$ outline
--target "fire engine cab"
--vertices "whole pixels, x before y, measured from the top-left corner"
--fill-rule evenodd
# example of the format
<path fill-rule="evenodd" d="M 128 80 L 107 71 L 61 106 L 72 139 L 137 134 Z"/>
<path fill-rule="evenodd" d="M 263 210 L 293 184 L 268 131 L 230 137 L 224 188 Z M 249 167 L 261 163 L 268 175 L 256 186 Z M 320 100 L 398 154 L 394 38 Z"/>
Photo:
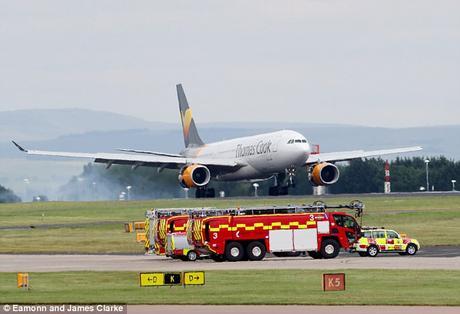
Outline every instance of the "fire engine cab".
<path fill-rule="evenodd" d="M 198 252 L 209 255 L 215 260 L 239 261 L 244 259 L 255 260 L 262 260 L 268 252 L 272 253 L 293 252 L 307 252 L 313 258 L 335 258 L 339 253 L 340 249 L 350 250 L 361 234 L 360 227 L 353 216 L 343 211 L 331 211 L 331 209 L 352 209 L 356 210 L 355 217 L 361 216 L 364 206 L 360 201 L 354 201 L 348 205 L 329 206 L 321 202 L 317 202 L 312 205 L 273 207 L 236 208 L 232 209 L 200 210 L 190 211 L 187 229 L 187 237 L 189 242 Z"/>

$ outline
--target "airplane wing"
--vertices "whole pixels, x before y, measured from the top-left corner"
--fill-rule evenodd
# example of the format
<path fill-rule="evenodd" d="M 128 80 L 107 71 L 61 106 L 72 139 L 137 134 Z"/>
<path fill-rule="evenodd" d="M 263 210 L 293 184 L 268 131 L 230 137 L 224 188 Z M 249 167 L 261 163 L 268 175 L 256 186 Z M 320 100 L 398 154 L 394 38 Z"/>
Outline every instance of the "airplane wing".
<path fill-rule="evenodd" d="M 142 150 L 128 149 L 116 149 L 119 151 L 131 153 L 144 154 L 156 155 L 160 156 L 179 157 L 183 157 L 183 155 L 177 154 L 165 153 L 161 152 L 149 151 Z"/>
<path fill-rule="evenodd" d="M 384 155 L 404 153 L 413 152 L 422 150 L 423 149 L 417 146 L 415 147 L 409 147 L 392 149 L 380 150 L 369 151 L 359 150 L 353 151 L 335 152 L 327 153 L 311 154 L 306 162 L 306 165 L 322 162 L 333 162 L 348 161 L 354 159 L 372 157 Z"/>
<path fill-rule="evenodd" d="M 112 164 L 131 165 L 134 167 L 143 166 L 177 169 L 184 165 L 191 164 L 200 164 L 213 167 L 224 168 L 236 168 L 244 166 L 230 159 L 221 159 L 197 158 L 171 155 L 147 154 L 104 153 L 88 153 L 66 152 L 30 150 L 24 148 L 12 140 L 12 143 L 21 151 L 31 155 L 53 156 L 62 157 L 91 159 L 97 163 L 105 163 L 109 168 Z"/>

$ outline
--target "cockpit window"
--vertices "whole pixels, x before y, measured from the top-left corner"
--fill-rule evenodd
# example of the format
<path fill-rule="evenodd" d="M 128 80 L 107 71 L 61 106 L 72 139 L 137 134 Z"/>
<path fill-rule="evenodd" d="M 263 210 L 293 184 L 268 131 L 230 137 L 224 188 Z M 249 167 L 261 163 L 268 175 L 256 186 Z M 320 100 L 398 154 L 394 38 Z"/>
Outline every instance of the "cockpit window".
<path fill-rule="evenodd" d="M 302 143 L 307 143 L 307 141 L 308 140 L 304 139 L 303 138 Z"/>
<path fill-rule="evenodd" d="M 295 142 L 296 143 L 300 143 L 303 142 L 299 139 L 296 139 Z"/>
<path fill-rule="evenodd" d="M 288 141 L 288 144 L 290 144 L 294 143 L 294 140 L 292 139 Z"/>

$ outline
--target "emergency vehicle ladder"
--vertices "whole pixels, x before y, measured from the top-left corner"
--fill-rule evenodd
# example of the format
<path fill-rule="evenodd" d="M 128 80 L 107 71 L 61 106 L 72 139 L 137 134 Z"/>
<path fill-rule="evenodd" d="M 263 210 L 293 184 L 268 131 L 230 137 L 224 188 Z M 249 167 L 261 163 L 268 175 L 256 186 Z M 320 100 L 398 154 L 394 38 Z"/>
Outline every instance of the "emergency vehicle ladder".
<path fill-rule="evenodd" d="M 321 201 L 317 201 L 312 204 L 304 204 L 296 206 L 292 205 L 283 206 L 257 207 L 240 208 L 218 209 L 215 208 L 211 209 L 199 209 L 190 211 L 188 215 L 192 218 L 229 215 L 233 216 L 254 215 L 286 214 L 309 213 L 315 213 L 324 212 L 328 209 L 350 209 L 355 210 L 355 217 L 361 217 L 363 213 L 364 205 L 361 201 L 355 200 L 349 203 L 351 204 L 328 205 Z"/>

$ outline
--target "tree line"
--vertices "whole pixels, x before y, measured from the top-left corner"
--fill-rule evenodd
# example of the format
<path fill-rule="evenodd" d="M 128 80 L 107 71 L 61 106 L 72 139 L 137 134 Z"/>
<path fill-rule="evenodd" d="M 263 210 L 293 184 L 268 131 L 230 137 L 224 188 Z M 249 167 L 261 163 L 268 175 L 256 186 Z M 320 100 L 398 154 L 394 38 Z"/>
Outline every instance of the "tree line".
<path fill-rule="evenodd" d="M 61 192 L 65 199 L 78 200 L 117 199 L 124 193 L 125 199 L 177 198 L 184 197 L 185 192 L 178 184 L 178 170 L 164 169 L 160 171 L 156 168 L 140 167 L 134 171 L 128 166 L 113 166 L 107 170 L 104 165 L 90 164 L 85 166 L 81 175 L 73 178 L 69 183 L 61 188 Z M 338 165 L 340 172 L 340 178 L 337 183 L 329 187 L 327 191 L 332 194 L 347 193 L 382 193 L 384 189 L 384 170 L 385 160 L 380 159 L 358 159 Z M 419 157 L 411 158 L 398 158 L 390 162 L 391 186 L 393 192 L 415 192 L 426 186 L 426 177 L 425 158 Z M 452 179 L 460 178 L 460 163 L 441 156 L 430 158 L 429 167 L 429 180 L 435 191 L 447 191 L 452 190 Z M 221 190 L 228 196 L 247 196 L 254 195 L 254 188 L 251 182 L 221 182 L 211 181 L 210 187 L 215 188 L 217 196 Z M 308 180 L 306 168 L 299 168 L 296 172 L 296 186 L 290 190 L 290 194 L 297 195 L 312 194 L 312 187 Z M 258 194 L 262 196 L 268 194 L 268 188 L 274 183 L 272 179 L 259 182 Z M 190 190 L 190 198 L 195 194 Z M 127 191 L 128 185 L 132 188 Z"/>

